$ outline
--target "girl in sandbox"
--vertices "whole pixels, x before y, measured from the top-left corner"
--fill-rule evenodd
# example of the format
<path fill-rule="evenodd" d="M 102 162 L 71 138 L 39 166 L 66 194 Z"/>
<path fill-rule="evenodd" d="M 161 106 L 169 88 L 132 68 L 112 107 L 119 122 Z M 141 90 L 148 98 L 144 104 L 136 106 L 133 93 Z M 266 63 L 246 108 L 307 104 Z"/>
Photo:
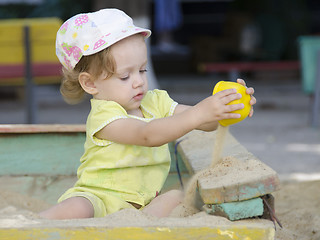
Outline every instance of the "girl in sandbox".
<path fill-rule="evenodd" d="M 171 212 L 183 200 L 183 192 L 176 190 L 172 190 L 162 194 L 158 195 L 168 175 L 170 164 L 170 156 L 167 143 L 179 138 L 194 129 L 212 131 L 217 128 L 219 119 L 240 118 L 240 115 L 231 112 L 243 108 L 242 104 L 227 104 L 242 97 L 233 89 L 224 90 L 205 99 L 194 106 L 190 106 L 179 104 L 172 100 L 164 90 L 148 90 L 148 82 L 146 77 L 147 51 L 145 40 L 151 34 L 150 30 L 145 29 L 134 26 L 131 18 L 121 11 L 116 9 L 104 9 L 96 12 L 77 15 L 68 20 L 62 25 L 57 34 L 56 45 L 57 55 L 63 66 L 64 79 L 61 86 L 61 92 L 66 100 L 74 103 L 82 99 L 84 93 L 92 94 L 91 105 L 91 111 L 86 122 L 86 134 L 85 151 L 81 159 L 81 164 L 78 170 L 78 180 L 75 185 L 61 196 L 58 204 L 40 213 L 42 218 L 60 219 L 102 217 L 125 208 L 136 208 L 158 217 L 168 216 Z M 247 88 L 246 92 L 251 95 L 255 92 L 252 88 Z M 254 105 L 256 101 L 253 96 L 249 104 Z M 239 84 L 245 85 L 244 80 L 238 79 Z M 253 114 L 252 109 L 249 116 Z"/>

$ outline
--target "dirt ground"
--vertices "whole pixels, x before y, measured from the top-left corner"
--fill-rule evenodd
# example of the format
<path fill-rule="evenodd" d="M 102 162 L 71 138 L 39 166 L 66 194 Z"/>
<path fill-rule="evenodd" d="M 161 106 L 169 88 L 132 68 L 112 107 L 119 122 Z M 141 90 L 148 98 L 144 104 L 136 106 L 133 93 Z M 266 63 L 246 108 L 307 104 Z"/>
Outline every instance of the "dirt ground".
<path fill-rule="evenodd" d="M 273 194 L 275 198 L 276 212 L 279 219 L 283 226 L 282 230 L 277 226 L 276 239 L 287 240 L 291 239 L 308 240 L 320 240 L 320 197 L 319 193 L 320 185 L 320 181 L 311 181 L 309 182 L 299 182 L 283 183 L 281 190 Z"/>
<path fill-rule="evenodd" d="M 276 214 L 283 226 L 282 230 L 277 224 L 276 237 L 277 240 L 320 240 L 320 197 L 319 197 L 320 181 L 298 182 L 289 181 L 291 182 L 283 182 L 280 190 L 274 193 L 276 208 Z M 21 222 L 28 224 L 38 220 L 37 214 L 36 213 L 43 209 L 47 208 L 49 204 L 43 201 L 19 194 L 14 192 L 2 191 L 0 197 L 0 222 L 2 227 L 17 227 Z M 137 218 L 137 213 L 132 214 L 124 211 L 122 215 L 121 211 L 116 217 L 121 220 L 121 216 L 124 219 L 131 216 Z M 204 213 L 202 213 L 189 220 L 197 222 L 206 219 Z M 228 220 L 217 216 L 216 222 L 219 223 L 228 224 Z M 168 219 L 165 220 L 173 223 L 180 220 L 176 219 Z M 146 217 L 138 214 L 140 218 Z M 71 225 L 74 220 L 70 220 Z"/>

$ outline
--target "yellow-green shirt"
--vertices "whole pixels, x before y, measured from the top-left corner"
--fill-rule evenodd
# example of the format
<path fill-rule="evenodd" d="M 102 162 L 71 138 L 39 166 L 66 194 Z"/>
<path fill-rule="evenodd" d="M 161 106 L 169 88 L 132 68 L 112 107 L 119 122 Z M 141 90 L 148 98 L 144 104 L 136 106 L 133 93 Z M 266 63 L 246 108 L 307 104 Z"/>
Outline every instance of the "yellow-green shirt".
<path fill-rule="evenodd" d="M 127 202 L 132 202 L 145 206 L 152 200 L 161 189 L 168 175 L 170 164 L 170 154 L 167 144 L 157 147 L 147 147 L 141 146 L 120 144 L 108 140 L 96 139 L 95 134 L 104 127 L 113 121 L 122 118 L 135 118 L 147 122 L 156 119 L 171 116 L 177 104 L 169 96 L 166 91 L 160 90 L 148 91 L 141 103 L 141 108 L 144 118 L 141 118 L 128 114 L 124 108 L 114 101 L 110 101 L 91 99 L 91 111 L 87 120 L 87 136 L 85 144 L 85 152 L 81 158 L 81 164 L 78 170 L 78 180 L 74 188 L 69 190 L 68 193 L 76 191 L 90 192 L 102 199 L 106 207 L 107 213 L 111 213 L 120 210 L 122 204 L 112 203 L 115 199 L 121 199 Z"/>

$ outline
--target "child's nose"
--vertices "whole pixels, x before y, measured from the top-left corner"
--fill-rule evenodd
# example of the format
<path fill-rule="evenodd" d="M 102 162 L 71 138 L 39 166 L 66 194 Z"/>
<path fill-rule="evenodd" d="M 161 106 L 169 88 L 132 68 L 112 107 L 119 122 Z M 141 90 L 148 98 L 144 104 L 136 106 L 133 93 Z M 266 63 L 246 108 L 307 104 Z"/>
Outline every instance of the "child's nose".
<path fill-rule="evenodd" d="M 142 74 L 137 74 L 134 79 L 133 83 L 133 87 L 136 88 L 142 86 L 144 84 L 144 80 L 143 76 L 140 75 Z"/>

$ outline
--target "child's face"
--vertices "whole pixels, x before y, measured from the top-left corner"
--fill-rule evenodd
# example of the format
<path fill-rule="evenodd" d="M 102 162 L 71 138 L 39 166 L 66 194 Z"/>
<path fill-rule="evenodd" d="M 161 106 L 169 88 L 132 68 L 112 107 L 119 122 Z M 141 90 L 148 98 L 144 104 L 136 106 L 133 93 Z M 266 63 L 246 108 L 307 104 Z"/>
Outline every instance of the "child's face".
<path fill-rule="evenodd" d="M 105 75 L 103 74 L 94 82 L 98 93 L 94 95 L 95 98 L 105 100 L 114 101 L 120 104 L 129 114 L 135 112 L 140 107 L 141 101 L 148 89 L 148 84 L 146 76 L 147 54 L 147 48 L 143 36 L 139 34 L 136 34 L 120 41 L 111 47 L 111 53 L 114 58 L 116 65 L 116 73 L 111 78 L 105 79 Z"/>

